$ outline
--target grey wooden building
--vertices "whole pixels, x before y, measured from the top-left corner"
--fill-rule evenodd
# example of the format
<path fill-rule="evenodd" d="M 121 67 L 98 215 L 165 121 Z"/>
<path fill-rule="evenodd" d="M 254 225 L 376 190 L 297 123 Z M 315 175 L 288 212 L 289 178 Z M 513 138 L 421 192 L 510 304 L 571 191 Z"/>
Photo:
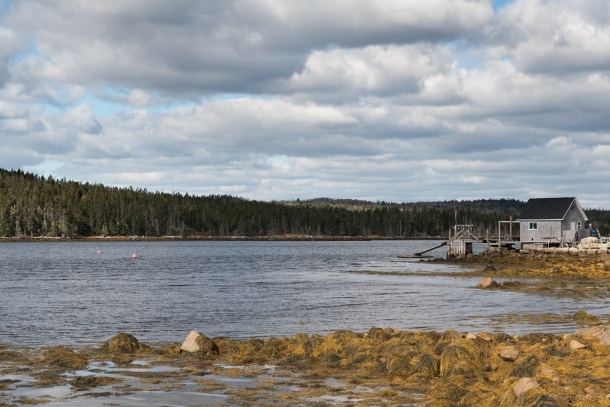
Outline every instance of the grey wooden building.
<path fill-rule="evenodd" d="M 564 197 L 560 198 L 537 198 L 528 200 L 518 219 L 520 226 L 520 239 L 522 248 L 531 248 L 555 246 L 570 244 L 590 235 L 590 231 L 587 227 L 588 219 L 578 201 L 575 197 Z"/>

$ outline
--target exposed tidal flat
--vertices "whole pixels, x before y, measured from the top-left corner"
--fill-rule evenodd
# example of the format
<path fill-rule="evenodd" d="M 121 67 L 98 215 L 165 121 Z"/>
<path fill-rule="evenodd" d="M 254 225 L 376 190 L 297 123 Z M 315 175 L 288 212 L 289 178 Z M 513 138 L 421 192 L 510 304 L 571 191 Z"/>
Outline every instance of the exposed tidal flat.
<path fill-rule="evenodd" d="M 426 260 L 398 261 L 395 255 L 418 250 L 398 242 L 313 243 L 314 257 L 304 243 L 248 243 L 240 248 L 241 242 L 202 246 L 197 243 L 168 247 L 142 244 L 134 248 L 118 242 L 108 246 L 79 243 L 76 255 L 72 243 L 52 250 L 28 246 L 28 259 L 2 252 L 12 265 L 13 277 L 2 281 L 2 291 L 16 290 L 9 303 L 3 295 L 0 358 L 0 405 L 229 405 L 493 406 L 532 405 L 549 406 L 610 405 L 607 387 L 609 347 L 593 336 L 573 334 L 579 328 L 608 323 L 608 266 L 597 257 L 479 256 L 452 262 L 436 256 Z M 221 351 L 216 355 L 176 351 L 189 330 L 196 329 L 213 338 Z M 242 259 L 230 267 L 239 272 L 232 279 L 249 270 L 251 278 L 238 281 L 244 290 L 214 280 L 202 260 L 202 252 L 216 268 L 226 267 L 227 255 Z M 127 351 L 111 351 L 103 343 L 121 331 L 133 333 L 144 345 Z M 258 307 L 235 325 L 267 323 L 262 332 L 249 327 L 237 327 L 213 314 L 235 308 L 234 314 L 246 312 L 240 306 Z M 90 292 L 79 298 L 78 291 L 88 285 L 109 295 L 103 271 L 112 275 L 115 291 L 123 291 L 124 297 L 115 296 L 104 302 Z M 204 297 L 209 296 L 193 269 L 204 275 L 214 290 L 226 290 L 241 298 L 216 297 L 218 307 Z M 43 278 L 45 286 L 63 294 L 27 293 L 26 288 Z M 26 311 L 26 302 L 39 294 L 41 304 L 33 304 L 42 329 Z M 503 285 L 485 290 L 474 288 L 482 277 L 491 277 Z M 277 312 L 272 313 L 254 298 L 273 294 L 284 299 L 268 298 Z M 82 321 L 65 329 L 61 312 Z M 170 307 L 169 317 L 141 308 L 147 305 L 156 312 L 162 308 L 151 301 Z M 12 307 L 19 309 L 29 325 L 20 326 Z M 62 256 L 64 267 L 80 275 L 74 279 L 59 270 Z M 155 280 L 165 281 L 164 290 L 177 293 L 163 295 Z M 141 310 L 149 324 L 131 318 Z M 32 274 L 18 285 L 17 272 Z M 112 310 L 111 301 L 120 301 L 123 311 Z M 169 279 L 155 270 L 170 267 Z M 295 294 L 309 287 L 313 291 L 304 297 Z M 31 267 L 46 258 L 45 267 Z M 184 291 L 184 286 L 196 286 L 196 291 Z M 320 304 L 306 312 L 309 302 Z M 131 252 L 138 252 L 138 260 L 130 259 Z M 519 383 L 528 391 L 517 393 Z M 290 315 L 291 309 L 300 312 L 296 318 Z M 88 308 L 87 297 L 97 305 Z M 102 322 L 89 318 L 93 312 Z M 296 284 L 296 291 L 283 287 Z"/>

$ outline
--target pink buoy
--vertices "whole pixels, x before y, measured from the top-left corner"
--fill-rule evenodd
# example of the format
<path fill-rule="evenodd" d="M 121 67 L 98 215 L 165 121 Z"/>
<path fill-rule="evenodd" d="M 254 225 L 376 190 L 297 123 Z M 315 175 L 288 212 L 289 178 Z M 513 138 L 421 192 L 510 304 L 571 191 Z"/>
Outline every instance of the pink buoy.
<path fill-rule="evenodd" d="M 136 259 L 138 257 L 136 253 L 133 253 L 132 256 L 133 259 Z"/>

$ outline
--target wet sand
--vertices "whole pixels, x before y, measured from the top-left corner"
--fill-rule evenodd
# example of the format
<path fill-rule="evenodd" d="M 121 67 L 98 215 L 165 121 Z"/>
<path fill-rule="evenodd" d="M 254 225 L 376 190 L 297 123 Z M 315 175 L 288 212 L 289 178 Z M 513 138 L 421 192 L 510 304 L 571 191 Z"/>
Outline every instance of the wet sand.
<path fill-rule="evenodd" d="M 608 386 L 610 345 L 601 344 L 597 338 L 577 335 L 534 334 L 517 336 L 498 333 L 436 332 L 403 331 L 380 327 L 364 332 L 339 331 L 325 336 L 298 334 L 292 337 L 238 340 L 227 338 L 212 338 L 221 351 L 218 355 L 178 352 L 182 337 L 174 343 L 148 343 L 133 351 L 112 351 L 102 343 L 96 346 L 74 348 L 61 346 L 38 348 L 0 347 L 0 406 L 40 405 L 67 406 L 127 405 L 134 406 L 197 406 L 208 405 L 231 406 L 430 406 L 610 406 L 610 390 Z M 511 289 L 539 292 L 544 287 L 545 295 L 561 297 L 570 283 L 571 295 L 590 295 L 604 299 L 610 268 L 599 258 L 535 258 L 476 256 L 460 261 L 474 265 L 468 275 L 490 276 L 499 281 L 524 281 L 492 290 Z M 583 327 L 608 323 L 604 316 L 591 315 L 584 310 L 572 315 L 515 315 L 510 318 L 571 320 Z M 517 395 L 515 385 L 529 377 L 529 390 Z"/>

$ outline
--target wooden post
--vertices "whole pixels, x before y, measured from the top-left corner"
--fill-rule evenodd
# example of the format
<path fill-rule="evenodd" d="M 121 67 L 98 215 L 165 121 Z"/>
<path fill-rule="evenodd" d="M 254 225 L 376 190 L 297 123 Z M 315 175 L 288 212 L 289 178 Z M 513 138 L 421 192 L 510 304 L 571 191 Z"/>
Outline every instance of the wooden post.
<path fill-rule="evenodd" d="M 513 221 L 512 214 L 509 219 L 510 220 L 509 227 L 509 231 L 510 241 L 514 240 L 513 239 L 512 223 Z"/>
<path fill-rule="evenodd" d="M 497 245 L 498 243 L 498 249 L 502 248 L 501 247 L 501 221 L 498 221 L 498 240 Z"/>

